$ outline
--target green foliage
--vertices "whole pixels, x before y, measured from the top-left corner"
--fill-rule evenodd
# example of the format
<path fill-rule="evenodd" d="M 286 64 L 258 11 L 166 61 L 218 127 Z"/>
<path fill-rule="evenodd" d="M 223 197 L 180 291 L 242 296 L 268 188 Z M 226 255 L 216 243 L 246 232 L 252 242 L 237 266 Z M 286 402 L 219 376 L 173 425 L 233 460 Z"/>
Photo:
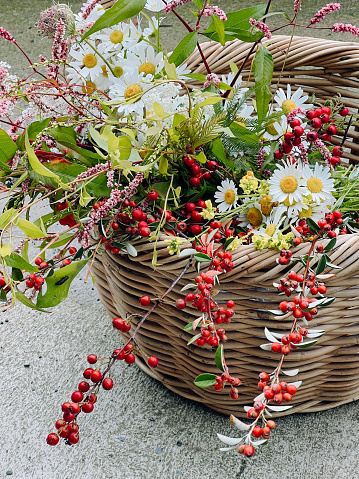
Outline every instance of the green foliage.
<path fill-rule="evenodd" d="M 16 152 L 17 148 L 16 144 L 4 130 L 0 129 L 0 168 L 5 171 L 11 171 L 11 168 L 5 163 L 12 159 Z"/>
<path fill-rule="evenodd" d="M 269 104 L 272 97 L 270 87 L 274 66 L 273 58 L 271 54 L 263 45 L 260 45 L 256 53 L 253 63 L 253 70 L 255 81 L 255 90 L 258 119 L 260 123 L 264 120 L 268 111 Z"/>
<path fill-rule="evenodd" d="M 168 60 L 170 64 L 173 63 L 177 66 L 181 65 L 193 52 L 197 44 L 198 39 L 198 35 L 196 31 L 187 34 L 177 46 Z"/>

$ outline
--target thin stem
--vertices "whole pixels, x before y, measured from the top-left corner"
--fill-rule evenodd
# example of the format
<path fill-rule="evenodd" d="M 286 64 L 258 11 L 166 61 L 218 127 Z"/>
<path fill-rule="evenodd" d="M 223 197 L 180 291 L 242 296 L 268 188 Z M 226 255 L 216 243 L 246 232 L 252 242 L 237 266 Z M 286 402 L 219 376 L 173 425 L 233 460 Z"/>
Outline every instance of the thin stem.
<path fill-rule="evenodd" d="M 189 32 L 193 32 L 194 31 L 184 19 L 173 9 L 172 12 L 181 22 L 186 28 Z M 168 5 L 168 2 L 165 0 L 163 0 L 166 5 Z"/>
<path fill-rule="evenodd" d="M 208 74 L 211 74 L 211 72 L 210 68 L 208 64 L 201 48 L 199 42 L 197 42 L 197 47 L 200 54 L 203 62 Z"/>
<path fill-rule="evenodd" d="M 82 38 L 96 53 L 104 62 L 108 67 L 113 75 L 116 77 L 115 73 L 108 61 L 105 59 L 103 55 L 99 53 L 99 52 L 87 39 L 83 39 L 83 36 Z"/>

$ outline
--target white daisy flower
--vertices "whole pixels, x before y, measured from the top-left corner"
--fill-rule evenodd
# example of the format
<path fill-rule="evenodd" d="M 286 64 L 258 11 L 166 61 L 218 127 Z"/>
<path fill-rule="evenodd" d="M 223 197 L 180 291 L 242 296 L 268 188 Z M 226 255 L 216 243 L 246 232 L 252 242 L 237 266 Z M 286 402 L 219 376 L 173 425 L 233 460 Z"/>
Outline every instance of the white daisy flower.
<path fill-rule="evenodd" d="M 147 35 L 145 35 L 141 28 L 140 19 L 139 19 L 134 22 L 131 19 L 129 22 L 131 33 L 130 34 L 132 38 L 138 42 L 139 41 L 140 41 L 143 36 L 147 38 Z"/>
<path fill-rule="evenodd" d="M 158 12 L 164 10 L 165 6 L 166 6 L 164 2 L 161 0 L 147 0 L 145 7 L 147 9 L 154 12 Z"/>
<path fill-rule="evenodd" d="M 304 92 L 300 86 L 292 95 L 290 83 L 287 86 L 287 92 L 285 93 L 282 88 L 279 88 L 275 94 L 274 99 L 277 103 L 280 106 L 275 109 L 278 111 L 282 110 L 286 116 L 297 107 L 302 107 L 308 99 L 308 95 L 302 96 Z M 308 108 L 312 107 L 312 104 L 306 104 L 305 107 Z"/>
<path fill-rule="evenodd" d="M 100 76 L 102 71 L 101 67 L 105 64 L 101 57 L 87 44 L 83 44 L 83 45 L 76 48 L 71 48 L 69 55 L 76 60 L 71 62 L 70 61 L 70 66 L 76 71 L 78 72 L 78 78 L 84 78 L 93 82 L 95 82 L 96 78 Z M 69 71 L 71 72 L 74 78 L 75 78 L 74 72 Z"/>
<path fill-rule="evenodd" d="M 319 203 L 324 200 L 332 196 L 332 191 L 335 191 L 334 185 L 334 181 L 331 177 L 329 168 L 326 167 L 316 162 L 314 170 L 308 165 L 305 166 L 303 170 L 303 177 L 305 181 L 305 194 L 307 195 L 311 194 L 312 198 L 314 202 Z"/>
<path fill-rule="evenodd" d="M 269 216 L 265 218 L 264 226 L 260 228 L 255 233 L 261 236 L 276 238 L 283 228 L 283 223 L 288 223 L 287 218 L 284 214 L 287 208 L 284 207 L 278 207 L 273 209 Z"/>
<path fill-rule="evenodd" d="M 86 19 L 83 18 L 83 14 L 91 2 L 91 0 L 87 0 L 89 1 L 84 2 L 80 12 L 79 13 L 74 15 L 75 16 L 76 30 L 78 30 L 83 27 L 89 25 L 89 23 L 96 22 L 106 11 L 106 10 L 101 4 L 97 4 L 92 10 L 89 15 Z"/>
<path fill-rule="evenodd" d="M 290 205 L 293 204 L 293 200 L 296 202 L 301 202 L 305 193 L 304 182 L 302 175 L 303 175 L 303 168 L 300 164 L 295 165 L 288 163 L 284 163 L 284 165 L 279 165 L 278 167 L 268 181 L 269 185 L 269 192 L 273 202 L 284 202 L 286 199 Z"/>
<path fill-rule="evenodd" d="M 138 40 L 131 36 L 131 28 L 129 24 L 123 22 L 119 24 L 112 27 L 101 30 L 101 32 L 97 33 L 96 39 L 101 42 L 98 46 L 100 53 L 107 52 L 111 53 L 120 51 L 123 49 L 132 49 L 135 45 Z"/>
<path fill-rule="evenodd" d="M 119 78 L 124 74 L 125 68 L 123 59 L 115 60 L 113 56 L 110 62 L 112 68 L 112 72 L 107 65 L 103 65 L 101 69 L 102 71 L 100 76 L 96 80 L 95 84 L 98 89 L 104 92 L 110 89 L 114 82 L 114 78 Z"/>
<path fill-rule="evenodd" d="M 267 126 L 265 131 L 263 134 L 263 139 L 266 140 L 276 140 L 284 136 L 284 134 L 290 130 L 288 127 L 287 120 L 286 116 L 283 115 L 280 120 L 281 121 L 276 120 L 272 123 Z M 272 113 L 273 112 L 269 112 L 268 115 Z"/>
<path fill-rule="evenodd" d="M 263 222 L 265 217 L 262 212 L 260 203 L 257 201 L 249 199 L 243 203 L 243 208 L 239 215 L 238 219 L 240 222 L 240 226 L 244 228 L 251 228 L 260 226 Z"/>
<path fill-rule="evenodd" d="M 144 82 L 144 75 L 132 70 L 131 72 L 126 72 L 122 77 L 114 79 L 114 82 L 110 89 L 109 96 L 113 99 L 123 100 L 123 101 L 132 99 L 136 100 L 131 103 L 120 105 L 119 110 L 123 112 L 125 116 L 136 113 L 142 117 L 144 116 L 144 110 L 145 106 L 141 95 L 153 85 Z M 153 79 L 148 75 L 146 79 L 150 81 Z"/>
<path fill-rule="evenodd" d="M 217 206 L 220 213 L 227 211 L 229 211 L 237 206 L 237 199 L 238 191 L 235 184 L 233 180 L 224 179 L 214 195 Z"/>
<path fill-rule="evenodd" d="M 142 41 L 141 43 L 142 48 L 137 47 L 136 52 L 128 52 L 127 57 L 124 61 L 124 64 L 127 70 L 128 69 L 132 68 L 145 76 L 150 75 L 154 76 L 158 74 L 163 69 L 164 65 L 163 52 L 156 53 L 153 47 L 149 45 L 144 45 Z"/>
<path fill-rule="evenodd" d="M 305 219 L 309 218 L 311 219 L 316 223 L 320 220 L 324 219 L 326 213 L 330 213 L 330 210 L 326 205 L 322 204 L 308 203 L 310 204 L 303 205 L 303 206 L 302 210 L 298 212 L 298 214 L 297 218 L 300 219 Z"/>
<path fill-rule="evenodd" d="M 187 63 L 182 63 L 180 66 L 176 67 L 176 71 L 177 79 L 187 81 L 188 79 L 187 75 L 191 73 L 191 70 L 187 70 Z"/>

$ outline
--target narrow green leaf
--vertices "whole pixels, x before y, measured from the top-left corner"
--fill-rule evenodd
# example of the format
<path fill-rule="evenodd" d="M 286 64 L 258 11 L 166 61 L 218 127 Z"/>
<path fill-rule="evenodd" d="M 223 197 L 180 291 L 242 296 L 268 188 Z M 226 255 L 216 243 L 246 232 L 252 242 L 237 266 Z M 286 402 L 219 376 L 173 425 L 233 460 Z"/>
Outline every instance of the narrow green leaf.
<path fill-rule="evenodd" d="M 117 0 L 113 7 L 107 10 L 84 35 L 81 40 L 83 40 L 91 35 L 96 32 L 105 28 L 110 27 L 130 18 L 136 15 L 144 8 L 146 4 L 146 0 Z"/>
<path fill-rule="evenodd" d="M 320 229 L 317 224 L 318 223 L 314 222 L 311 218 L 306 218 L 307 226 L 308 224 L 309 228 L 313 234 L 317 233 Z"/>
<path fill-rule="evenodd" d="M 322 273 L 325 269 L 327 262 L 325 256 L 323 255 L 320 259 L 318 263 L 316 273 L 317 275 Z"/>
<path fill-rule="evenodd" d="M 335 236 L 334 238 L 332 238 L 326 246 L 325 245 L 324 252 L 329 252 L 335 247 L 337 239 Z"/>
<path fill-rule="evenodd" d="M 38 174 L 46 178 L 46 177 L 53 178 L 60 183 L 60 178 L 55 174 L 44 166 L 39 160 L 36 155 L 33 149 L 31 148 L 28 137 L 27 132 L 25 134 L 25 145 L 28 156 L 29 162 L 31 166 L 32 169 Z"/>
<path fill-rule="evenodd" d="M 11 208 L 7 210 L 0 216 L 0 229 L 4 229 L 9 223 L 17 213 L 17 210 L 13 208 Z"/>
<path fill-rule="evenodd" d="M 168 164 L 168 160 L 164 157 L 162 156 L 159 161 L 158 169 L 160 174 L 165 175 L 167 174 Z"/>
<path fill-rule="evenodd" d="M 27 237 L 32 238 L 40 238 L 46 236 L 42 230 L 35 225 L 29 221 L 21 218 L 16 224 L 23 232 Z"/>
<path fill-rule="evenodd" d="M 225 32 L 224 23 L 218 16 L 214 15 L 212 15 L 213 25 L 216 32 L 218 36 L 219 42 L 223 47 L 225 44 Z"/>
<path fill-rule="evenodd" d="M 202 336 L 201 332 L 200 334 L 198 334 L 194 336 L 188 341 L 187 345 L 189 345 L 196 341 L 198 339 Z"/>
<path fill-rule="evenodd" d="M 17 299 L 26 306 L 39 311 L 47 313 L 50 313 L 50 311 L 47 311 L 41 308 L 36 305 L 28 298 L 22 293 L 18 291 L 15 294 L 16 299 Z"/>
<path fill-rule="evenodd" d="M 169 63 L 173 63 L 177 66 L 181 65 L 193 52 L 197 44 L 198 39 L 198 35 L 196 31 L 194 31 L 185 36 L 181 42 L 180 42 L 172 53 L 169 59 Z"/>
<path fill-rule="evenodd" d="M 199 262 L 211 262 L 212 260 L 212 259 L 209 255 L 202 253 L 198 253 L 194 255 L 194 259 Z"/>
<path fill-rule="evenodd" d="M 233 160 L 227 157 L 226 152 L 223 146 L 222 139 L 218 138 L 211 142 L 211 149 L 214 155 L 227 166 L 233 170 L 234 164 Z"/>
<path fill-rule="evenodd" d="M 31 273 L 38 273 L 38 268 L 34 266 L 29 263 L 19 255 L 13 252 L 8 256 L 6 256 L 5 261 L 8 266 L 22 270 L 24 270 Z"/>
<path fill-rule="evenodd" d="M 274 66 L 273 58 L 271 54 L 264 46 L 260 44 L 253 61 L 253 72 L 255 80 L 255 85 L 256 103 L 258 118 L 260 124 L 264 119 L 268 111 L 269 104 L 272 97 L 270 87 Z"/>
<path fill-rule="evenodd" d="M 11 171 L 11 168 L 5 163 L 12 159 L 18 149 L 16 144 L 4 130 L 0 129 L 0 169 L 7 171 Z"/>
<path fill-rule="evenodd" d="M 204 373 L 206 374 L 201 374 L 195 378 L 194 383 L 197 387 L 206 388 L 212 386 L 216 383 L 216 375 L 208 373 Z"/>
<path fill-rule="evenodd" d="M 37 301 L 37 306 L 41 308 L 45 307 L 46 308 L 56 306 L 67 297 L 70 285 L 72 281 L 83 268 L 91 257 L 80 261 L 74 262 L 54 272 L 53 276 L 47 276 L 45 279 L 47 287 L 45 294 L 39 294 Z"/>
<path fill-rule="evenodd" d="M 223 349 L 223 345 L 221 344 L 222 345 L 218 346 L 216 351 L 214 360 L 217 367 L 223 372 L 225 371 L 224 366 L 224 360 Z"/>
<path fill-rule="evenodd" d="M 187 331 L 192 331 L 193 322 L 192 322 L 188 324 L 183 328 L 183 330 L 189 332 Z"/>

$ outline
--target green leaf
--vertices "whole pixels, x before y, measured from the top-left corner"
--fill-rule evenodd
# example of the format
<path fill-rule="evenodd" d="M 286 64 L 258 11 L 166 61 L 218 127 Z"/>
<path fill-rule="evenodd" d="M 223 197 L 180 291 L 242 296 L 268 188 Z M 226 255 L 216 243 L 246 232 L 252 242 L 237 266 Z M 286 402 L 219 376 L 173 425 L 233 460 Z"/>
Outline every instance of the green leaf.
<path fill-rule="evenodd" d="M 203 164 L 207 163 L 207 159 L 204 153 L 202 151 L 196 156 L 196 160 L 200 163 Z"/>
<path fill-rule="evenodd" d="M 29 140 L 35 140 L 38 134 L 46 128 L 47 128 L 51 120 L 51 118 L 46 118 L 46 119 L 38 121 L 36 121 L 30 124 L 27 130 Z"/>
<path fill-rule="evenodd" d="M 274 66 L 273 58 L 271 54 L 264 46 L 260 44 L 253 61 L 253 70 L 255 81 L 255 86 L 256 104 L 259 123 L 263 121 L 267 114 L 270 101 L 272 97 L 270 87 Z"/>
<path fill-rule="evenodd" d="M 69 233 L 64 233 L 59 236 L 58 240 L 57 240 L 48 247 L 49 249 L 58 248 L 68 243 L 73 236 L 73 234 Z"/>
<path fill-rule="evenodd" d="M 22 270 L 24 270 L 31 273 L 38 273 L 38 268 L 34 266 L 29 263 L 19 255 L 13 252 L 8 256 L 6 256 L 5 261 L 8 266 Z"/>
<path fill-rule="evenodd" d="M 16 299 L 17 299 L 26 306 L 39 311 L 47 313 L 50 313 L 50 311 L 47 311 L 41 308 L 36 305 L 28 298 L 22 293 L 18 291 L 15 294 Z"/>
<path fill-rule="evenodd" d="M 234 168 L 234 164 L 233 160 L 227 157 L 222 141 L 220 138 L 218 138 L 211 142 L 211 149 L 214 155 L 220 160 L 227 166 L 232 169 Z"/>
<path fill-rule="evenodd" d="M 165 71 L 168 79 L 176 80 L 177 78 L 176 66 L 174 63 L 170 63 L 165 57 Z"/>
<path fill-rule="evenodd" d="M 129 159 L 131 152 L 132 146 L 130 138 L 127 136 L 122 136 L 118 138 L 119 159 L 122 161 L 125 161 Z"/>
<path fill-rule="evenodd" d="M 221 344 L 222 345 L 218 346 L 216 351 L 214 360 L 217 367 L 223 372 L 225 371 L 224 366 L 224 360 L 223 349 L 223 345 Z"/>
<path fill-rule="evenodd" d="M 34 171 L 36 173 L 42 177 L 47 178 L 54 178 L 59 184 L 60 182 L 60 178 L 55 174 L 44 166 L 38 159 L 34 151 L 31 147 L 29 141 L 28 135 L 26 130 L 25 137 L 25 145 L 28 156 L 29 162 L 31 166 L 31 167 Z"/>
<path fill-rule="evenodd" d="M 198 253 L 194 255 L 194 259 L 199 262 L 211 262 L 212 260 L 212 258 L 208 255 L 204 253 Z"/>
<path fill-rule="evenodd" d="M 92 201 L 95 197 L 89 195 L 86 189 L 84 184 L 81 191 L 80 199 L 79 202 L 80 206 L 85 207 Z"/>
<path fill-rule="evenodd" d="M 17 213 L 17 210 L 13 208 L 11 208 L 7 210 L 0 216 L 0 229 L 4 229 L 9 223 L 12 219 Z"/>
<path fill-rule="evenodd" d="M 23 232 L 27 237 L 32 238 L 40 238 L 46 236 L 43 231 L 34 224 L 31 222 L 25 219 L 20 218 L 16 224 Z"/>
<path fill-rule="evenodd" d="M 219 42 L 223 47 L 225 44 L 225 32 L 224 23 L 218 16 L 214 15 L 212 15 L 213 25 L 216 32 L 218 36 Z"/>
<path fill-rule="evenodd" d="M 322 273 L 325 269 L 327 262 L 325 256 L 323 255 L 320 259 L 318 263 L 316 273 L 317 275 Z"/>
<path fill-rule="evenodd" d="M 202 336 L 201 332 L 200 334 L 198 334 L 194 336 L 188 341 L 187 345 L 189 345 L 193 343 Z"/>
<path fill-rule="evenodd" d="M 205 388 L 213 386 L 216 382 L 216 375 L 208 373 L 204 373 L 206 374 L 201 374 L 194 379 L 194 384 L 198 387 Z"/>
<path fill-rule="evenodd" d="M 54 272 L 54 274 L 45 278 L 47 289 L 44 295 L 39 294 L 37 301 L 37 306 L 43 308 L 53 307 L 57 305 L 66 298 L 72 281 L 83 268 L 91 257 L 80 261 L 74 262 Z"/>
<path fill-rule="evenodd" d="M 127 253 L 131 256 L 136 257 L 138 254 L 136 249 L 131 243 L 127 242 L 125 246 L 126 246 Z"/>
<path fill-rule="evenodd" d="M 23 281 L 23 275 L 20 269 L 18 268 L 12 268 L 11 275 L 12 279 L 15 281 Z"/>
<path fill-rule="evenodd" d="M 194 31 L 185 36 L 172 53 L 169 59 L 169 63 L 173 63 L 177 66 L 181 65 L 192 53 L 197 45 L 198 35 L 196 31 Z"/>
<path fill-rule="evenodd" d="M 1 244 L 0 252 L 0 256 L 5 257 L 11 254 L 12 252 L 12 248 L 4 243 Z"/>
<path fill-rule="evenodd" d="M 200 74 L 187 74 L 186 77 L 199 81 L 204 82 L 206 81 L 206 75 Z"/>
<path fill-rule="evenodd" d="M 309 228 L 313 234 L 317 233 L 320 229 L 316 223 L 310 218 L 306 218 L 306 222 Z"/>
<path fill-rule="evenodd" d="M 193 322 L 192 322 L 188 324 L 183 328 L 183 330 L 189 332 L 187 331 L 192 331 L 193 327 Z"/>
<path fill-rule="evenodd" d="M 247 128 L 239 124 L 235 121 L 231 123 L 230 127 L 229 127 L 233 134 L 242 141 L 249 144 L 253 147 L 253 146 L 257 146 L 260 140 L 259 136 Z"/>
<path fill-rule="evenodd" d="M 69 183 L 75 180 L 77 176 L 87 170 L 87 168 L 80 165 L 75 164 L 63 163 L 58 163 L 48 167 L 57 174 L 64 183 Z M 106 174 L 104 173 L 97 176 L 90 180 L 86 180 L 82 183 L 85 184 L 86 183 L 87 192 L 91 195 L 98 197 L 110 197 L 111 190 L 107 186 L 107 181 Z"/>
<path fill-rule="evenodd" d="M 136 15 L 144 8 L 146 4 L 146 0 L 117 0 L 113 7 L 107 10 L 84 35 L 81 40 L 83 40 L 94 33 L 105 28 L 110 27 L 130 18 Z"/>
<path fill-rule="evenodd" d="M 200 11 L 202 8 L 202 0 L 193 0 L 193 2 L 197 7 Z"/>
<path fill-rule="evenodd" d="M 328 252 L 332 250 L 335 247 L 337 239 L 335 236 L 334 238 L 332 238 L 326 246 L 325 245 L 324 252 Z"/>
<path fill-rule="evenodd" d="M 168 160 L 164 157 L 162 156 L 159 161 L 158 169 L 160 174 L 165 175 L 167 174 L 168 164 Z"/>
<path fill-rule="evenodd" d="M 312 341 L 300 343 L 301 344 L 295 344 L 296 347 L 300 349 L 304 349 L 312 346 L 316 344 L 317 342 L 317 340 L 312 340 Z"/>
<path fill-rule="evenodd" d="M 16 144 L 4 130 L 0 129 L 0 169 L 7 171 L 11 171 L 11 168 L 5 163 L 12 159 L 18 149 Z"/>
<path fill-rule="evenodd" d="M 223 102 L 223 98 L 216 96 L 211 96 L 199 104 L 196 105 L 196 108 L 202 108 L 208 105 L 213 105 L 221 102 L 222 100 Z"/>
<path fill-rule="evenodd" d="M 24 260 L 28 262 L 29 262 L 28 253 L 29 246 L 29 242 L 27 241 L 26 241 L 21 251 L 21 255 Z"/>
<path fill-rule="evenodd" d="M 250 43 L 255 42 L 261 39 L 264 35 L 262 32 L 258 31 L 253 32 L 237 28 L 231 28 L 228 30 L 226 30 L 226 35 L 225 37 L 226 41 L 236 39 Z"/>

